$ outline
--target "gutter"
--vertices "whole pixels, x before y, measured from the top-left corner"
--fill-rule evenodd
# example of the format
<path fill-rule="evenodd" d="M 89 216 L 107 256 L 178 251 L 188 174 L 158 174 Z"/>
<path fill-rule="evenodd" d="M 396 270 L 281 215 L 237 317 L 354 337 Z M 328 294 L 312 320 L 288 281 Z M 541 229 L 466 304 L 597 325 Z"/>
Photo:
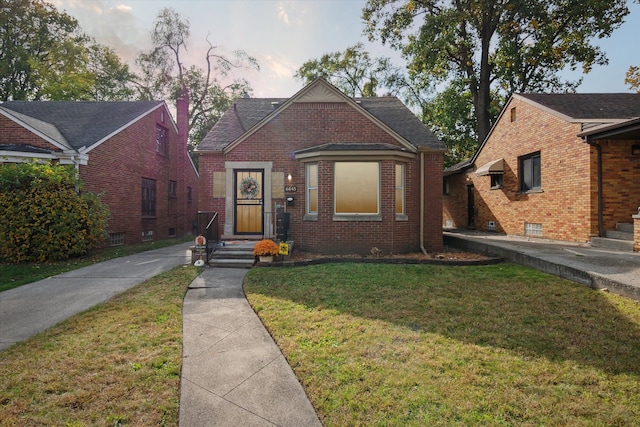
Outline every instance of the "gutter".
<path fill-rule="evenodd" d="M 591 146 L 596 148 L 597 154 L 597 165 L 598 207 L 598 227 L 599 237 L 603 237 L 605 234 L 603 222 L 603 205 L 602 174 L 602 149 L 601 145 L 595 142 L 587 135 L 583 137 L 583 141 Z"/>
<path fill-rule="evenodd" d="M 424 216 L 425 212 L 424 201 L 424 152 L 421 151 L 420 154 L 420 228 L 420 249 L 425 255 L 429 255 L 424 247 Z"/>

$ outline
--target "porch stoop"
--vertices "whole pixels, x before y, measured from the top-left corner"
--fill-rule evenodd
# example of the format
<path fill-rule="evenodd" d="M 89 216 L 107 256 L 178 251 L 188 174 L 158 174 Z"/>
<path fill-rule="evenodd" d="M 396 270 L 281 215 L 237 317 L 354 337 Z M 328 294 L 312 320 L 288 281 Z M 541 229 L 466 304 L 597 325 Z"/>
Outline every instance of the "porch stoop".
<path fill-rule="evenodd" d="M 618 223 L 615 230 L 606 231 L 605 237 L 592 237 L 590 242 L 591 246 L 627 251 L 633 252 L 634 238 L 634 224 L 630 223 Z"/>
<path fill-rule="evenodd" d="M 209 257 L 209 266 L 217 268 L 250 268 L 254 265 L 255 257 L 253 254 L 253 244 L 249 245 L 232 245 L 218 246 L 217 250 Z"/>

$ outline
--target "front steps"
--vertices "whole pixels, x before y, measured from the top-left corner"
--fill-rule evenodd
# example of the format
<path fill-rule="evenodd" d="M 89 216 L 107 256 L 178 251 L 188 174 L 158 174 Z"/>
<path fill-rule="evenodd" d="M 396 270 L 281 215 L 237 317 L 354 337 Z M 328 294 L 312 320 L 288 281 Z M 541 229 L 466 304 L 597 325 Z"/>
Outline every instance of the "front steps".
<path fill-rule="evenodd" d="M 630 223 L 618 223 L 615 230 L 606 231 L 605 237 L 592 237 L 590 242 L 591 246 L 633 252 L 633 239 L 634 225 Z"/>
<path fill-rule="evenodd" d="M 253 246 L 256 242 L 249 242 L 247 243 L 218 245 L 216 251 L 210 256 L 209 261 L 210 267 L 221 268 L 244 268 L 249 269 L 255 264 L 255 257 L 253 254 Z"/>

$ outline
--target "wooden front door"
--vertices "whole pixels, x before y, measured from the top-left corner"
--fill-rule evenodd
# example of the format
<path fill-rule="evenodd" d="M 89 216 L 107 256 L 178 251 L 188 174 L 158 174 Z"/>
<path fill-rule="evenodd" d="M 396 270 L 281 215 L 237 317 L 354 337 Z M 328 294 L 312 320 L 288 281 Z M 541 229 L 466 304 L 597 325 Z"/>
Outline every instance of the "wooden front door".
<path fill-rule="evenodd" d="M 234 234 L 243 235 L 263 235 L 263 217 L 264 213 L 263 194 L 263 176 L 264 174 L 262 170 L 235 170 L 234 176 L 235 186 L 235 205 Z"/>

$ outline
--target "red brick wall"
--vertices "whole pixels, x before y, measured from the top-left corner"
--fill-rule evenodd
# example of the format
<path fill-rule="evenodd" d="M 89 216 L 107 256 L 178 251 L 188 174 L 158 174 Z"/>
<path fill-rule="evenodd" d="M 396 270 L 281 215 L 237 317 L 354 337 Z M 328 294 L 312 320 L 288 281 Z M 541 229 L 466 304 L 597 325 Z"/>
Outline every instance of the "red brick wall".
<path fill-rule="evenodd" d="M 467 175 L 463 173 L 457 173 L 442 178 L 448 182 L 449 192 L 445 194 L 443 189 L 443 227 L 447 227 L 447 219 L 451 222 L 450 227 L 463 229 L 467 227 L 468 223 L 467 196 L 467 186 L 466 179 Z"/>
<path fill-rule="evenodd" d="M 499 232 L 508 234 L 523 235 L 526 222 L 541 224 L 544 238 L 584 242 L 597 233 L 597 221 L 595 175 L 595 150 L 576 136 L 581 130 L 580 123 L 570 123 L 518 99 L 512 99 L 474 163 L 476 168 L 496 159 L 504 159 L 504 181 L 502 189 L 490 189 L 490 176 L 478 176 L 473 172 L 460 174 L 450 178 L 451 195 L 445 197 L 444 208 L 445 218 L 452 219 L 457 227 L 466 227 L 467 193 L 467 176 L 474 187 L 476 214 L 475 219 L 476 229 L 486 230 L 488 221 L 495 221 Z M 540 151 L 541 159 L 541 192 L 519 192 L 518 169 L 518 157 Z M 516 120 L 511 122 L 510 108 L 516 108 Z"/>
<path fill-rule="evenodd" d="M 49 150 L 60 150 L 52 144 L 44 140 L 40 137 L 29 130 L 28 130 L 1 114 L 0 115 L 0 143 L 5 144 L 17 144 L 28 145 Z"/>
<path fill-rule="evenodd" d="M 610 140 L 612 141 L 599 141 L 602 148 L 603 192 L 603 222 L 605 230 L 614 230 L 617 223 L 633 223 L 632 215 L 637 214 L 640 203 L 640 155 L 632 155 L 632 146 L 637 145 L 639 141 Z"/>
<path fill-rule="evenodd" d="M 84 183 L 83 191 L 93 192 L 102 195 L 101 200 L 110 207 L 109 231 L 113 233 L 125 233 L 125 244 L 140 243 L 142 230 L 152 230 L 155 240 L 169 237 L 169 228 L 174 229 L 176 237 L 190 233 L 198 211 L 198 176 L 187 156 L 186 139 L 176 133 L 167 108 L 161 107 L 101 144 L 90 150 L 88 164 L 79 166 L 80 176 Z M 27 129 L 0 115 L 0 134 L 2 143 L 29 145 L 59 151 L 54 145 L 48 143 Z M 143 177 L 156 180 L 156 218 L 141 218 L 141 182 Z M 162 155 L 156 152 L 156 123 L 164 126 L 168 131 L 167 155 Z M 169 198 L 169 179 L 178 183 L 177 198 Z M 187 186 L 192 187 L 192 203 L 187 202 Z"/>
<path fill-rule="evenodd" d="M 396 220 L 395 209 L 395 160 L 380 160 L 381 182 L 381 210 L 382 221 L 334 221 L 333 187 L 334 183 L 334 162 L 329 160 L 318 160 L 319 186 L 319 203 L 317 220 L 304 220 L 305 208 L 305 165 L 294 159 L 294 151 L 327 143 L 385 143 L 399 145 L 391 136 L 346 103 L 294 103 L 225 156 L 205 153 L 200 158 L 201 181 L 200 200 L 201 209 L 220 212 L 221 234 L 224 221 L 225 199 L 212 197 L 213 171 L 224 171 L 224 161 L 245 162 L 273 162 L 272 172 L 282 172 L 286 176 L 291 172 L 293 179 L 292 184 L 298 187 L 295 205 L 287 208 L 291 215 L 290 238 L 295 241 L 295 248 L 304 251 L 327 253 L 368 253 L 374 246 L 386 252 L 404 253 L 419 250 L 419 157 L 409 159 L 406 168 L 406 209 L 408 220 Z M 430 155 L 425 162 L 427 186 L 424 191 L 428 199 L 429 210 L 425 215 L 425 224 L 430 228 L 425 233 L 425 244 L 429 250 L 436 251 L 442 249 L 441 220 L 441 180 L 442 154 Z M 285 205 L 285 199 L 272 199 L 274 204 Z"/>
<path fill-rule="evenodd" d="M 186 148 L 176 133 L 167 110 L 161 107 L 89 152 L 88 165 L 80 167 L 80 175 L 85 184 L 85 190 L 103 194 L 102 199 L 110 207 L 111 213 L 108 230 L 113 233 L 125 233 L 125 244 L 141 243 L 143 230 L 153 230 L 154 240 L 169 238 L 169 228 L 175 229 L 176 236 L 182 236 L 192 232 L 192 225 L 197 216 L 198 186 L 197 176 L 187 158 Z M 141 192 L 142 178 L 156 179 L 156 217 L 143 219 L 141 209 Z M 167 156 L 156 152 L 156 124 L 164 126 L 168 131 Z M 177 181 L 177 198 L 169 198 L 169 180 Z M 187 203 L 186 186 L 192 186 L 193 202 Z M 183 172 L 179 173 L 178 166 L 181 162 Z"/>

